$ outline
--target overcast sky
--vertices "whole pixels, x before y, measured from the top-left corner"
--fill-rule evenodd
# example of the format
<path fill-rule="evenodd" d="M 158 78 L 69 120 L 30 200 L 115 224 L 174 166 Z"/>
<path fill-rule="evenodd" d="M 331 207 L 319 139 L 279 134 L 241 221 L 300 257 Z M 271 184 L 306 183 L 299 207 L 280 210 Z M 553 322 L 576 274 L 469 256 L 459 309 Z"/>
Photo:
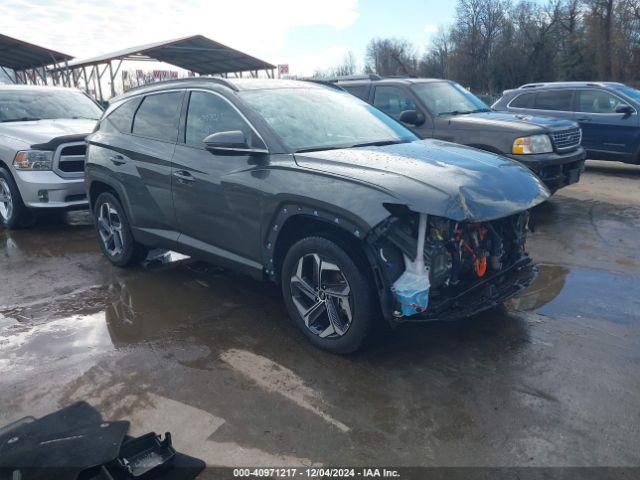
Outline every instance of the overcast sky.
<path fill-rule="evenodd" d="M 361 63 L 367 42 L 374 36 L 404 37 L 424 49 L 437 27 L 451 22 L 455 9 L 455 1 L 421 0 L 205 0 L 110 0 L 88 1 L 58 0 L 0 0 L 1 33 L 69 54 L 78 58 L 85 58 L 133 46 L 190 35 L 201 34 L 272 63 L 290 63 L 292 74 L 306 75 L 338 63 L 350 49 Z"/>

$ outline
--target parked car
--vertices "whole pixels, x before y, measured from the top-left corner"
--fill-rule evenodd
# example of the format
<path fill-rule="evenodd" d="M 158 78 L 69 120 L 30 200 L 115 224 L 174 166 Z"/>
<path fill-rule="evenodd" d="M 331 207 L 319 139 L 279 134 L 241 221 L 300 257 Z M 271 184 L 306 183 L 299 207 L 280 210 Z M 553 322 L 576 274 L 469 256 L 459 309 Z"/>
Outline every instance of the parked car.
<path fill-rule="evenodd" d="M 578 125 L 572 121 L 546 117 L 495 112 L 473 94 L 454 82 L 445 80 L 417 78 L 382 78 L 374 75 L 329 79 L 327 80 L 373 105 L 402 123 L 420 138 L 435 138 L 470 146 L 509 157 L 520 162 L 536 173 L 552 192 L 578 181 L 584 169 L 585 152 L 580 145 L 581 135 Z"/>
<path fill-rule="evenodd" d="M 139 87 L 114 100 L 88 141 L 86 184 L 102 252 L 114 265 L 125 266 L 144 258 L 150 248 L 171 249 L 280 284 L 289 314 L 312 343 L 329 351 L 344 353 L 357 349 L 368 335 L 379 311 L 391 323 L 413 320 L 451 319 L 469 315 L 500 303 L 528 285 L 533 275 L 531 262 L 524 250 L 529 210 L 550 196 L 540 180 L 520 164 L 493 154 L 437 140 L 421 141 L 403 126 L 370 105 L 342 91 L 312 83 L 280 80 L 233 80 L 198 78 Z"/>
<path fill-rule="evenodd" d="M 88 204 L 83 182 L 85 150 L 85 138 L 93 129 L 103 111 L 88 97 L 77 90 L 50 87 L 0 85 L 0 221 L 6 228 L 15 228 L 29 224 L 35 211 L 46 212 L 85 208 Z"/>
<path fill-rule="evenodd" d="M 517 89 L 505 91 L 502 98 L 495 103 L 493 109 L 523 114 L 543 114 L 579 122 L 583 133 L 582 143 L 590 159 L 610 160 L 640 164 L 640 91 L 620 83 L 602 82 L 557 82 L 547 83 L 527 84 Z"/>

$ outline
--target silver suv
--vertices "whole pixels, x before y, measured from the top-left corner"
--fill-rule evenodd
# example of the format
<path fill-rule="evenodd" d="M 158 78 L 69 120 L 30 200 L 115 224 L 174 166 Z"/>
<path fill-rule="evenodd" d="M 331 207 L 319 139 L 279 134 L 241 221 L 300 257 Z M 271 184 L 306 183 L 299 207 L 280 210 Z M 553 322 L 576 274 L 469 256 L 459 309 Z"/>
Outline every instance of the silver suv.
<path fill-rule="evenodd" d="M 88 204 L 84 187 L 85 138 L 93 129 L 102 112 L 100 107 L 80 91 L 62 88 L 0 85 L 0 221 L 6 228 L 15 228 L 29 224 L 35 211 L 55 211 L 86 208 Z"/>

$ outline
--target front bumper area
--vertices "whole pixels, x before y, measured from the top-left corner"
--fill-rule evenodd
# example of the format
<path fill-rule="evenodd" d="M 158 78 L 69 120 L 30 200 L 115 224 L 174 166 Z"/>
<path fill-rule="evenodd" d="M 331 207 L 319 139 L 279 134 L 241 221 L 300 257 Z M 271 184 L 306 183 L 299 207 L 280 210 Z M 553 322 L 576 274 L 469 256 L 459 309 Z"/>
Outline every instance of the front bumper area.
<path fill-rule="evenodd" d="M 529 155 L 505 155 L 508 157 L 521 163 L 535 173 L 552 192 L 554 192 L 564 187 L 578 182 L 585 168 L 586 151 L 581 147 L 575 151 L 567 154 L 549 153 L 550 154 Z"/>
<path fill-rule="evenodd" d="M 52 171 L 12 171 L 25 206 L 29 208 L 46 209 L 62 209 L 66 210 L 83 209 L 89 207 L 83 178 L 64 179 Z"/>
<path fill-rule="evenodd" d="M 410 317 L 394 317 L 393 323 L 437 321 L 453 321 L 474 315 L 501 304 L 529 286 L 536 276 L 537 272 L 530 258 L 526 256 L 517 262 L 495 274 L 477 281 L 455 296 L 432 296 L 427 311 Z"/>

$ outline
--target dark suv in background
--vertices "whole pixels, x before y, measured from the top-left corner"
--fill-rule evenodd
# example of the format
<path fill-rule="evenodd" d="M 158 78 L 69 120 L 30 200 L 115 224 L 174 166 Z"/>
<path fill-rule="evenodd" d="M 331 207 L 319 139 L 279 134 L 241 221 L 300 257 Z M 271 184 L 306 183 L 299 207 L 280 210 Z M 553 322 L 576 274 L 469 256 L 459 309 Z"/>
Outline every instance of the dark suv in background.
<path fill-rule="evenodd" d="M 548 191 L 536 176 L 521 165 L 493 154 L 436 140 L 421 140 L 390 117 L 345 92 L 311 83 L 279 80 L 232 80 L 199 78 L 141 87 L 113 100 L 94 133 L 88 137 L 86 185 L 101 247 L 108 260 L 122 267 L 144 258 L 150 247 L 169 249 L 208 260 L 255 277 L 279 282 L 289 314 L 312 343 L 333 352 L 348 352 L 359 348 L 380 312 L 389 321 L 452 319 L 469 315 L 503 302 L 528 285 L 533 276 L 532 265 L 524 249 L 528 225 L 528 209 L 548 199 Z"/>
<path fill-rule="evenodd" d="M 579 122 L 584 136 L 582 143 L 590 159 L 610 160 L 640 164 L 640 91 L 620 83 L 602 82 L 556 82 L 548 83 L 527 84 L 517 89 L 505 91 L 502 98 L 493 105 L 495 110 L 532 115 L 542 114 Z"/>
<path fill-rule="evenodd" d="M 495 112 L 478 98 L 455 82 L 446 80 L 415 78 L 384 78 L 371 75 L 339 78 L 323 80 L 336 85 L 373 105 L 402 123 L 421 138 L 435 138 L 470 146 L 509 157 L 520 162 L 535 172 L 552 192 L 578 181 L 584 168 L 585 153 L 581 146 L 581 133 L 578 125 L 573 121 L 537 116 Z"/>

